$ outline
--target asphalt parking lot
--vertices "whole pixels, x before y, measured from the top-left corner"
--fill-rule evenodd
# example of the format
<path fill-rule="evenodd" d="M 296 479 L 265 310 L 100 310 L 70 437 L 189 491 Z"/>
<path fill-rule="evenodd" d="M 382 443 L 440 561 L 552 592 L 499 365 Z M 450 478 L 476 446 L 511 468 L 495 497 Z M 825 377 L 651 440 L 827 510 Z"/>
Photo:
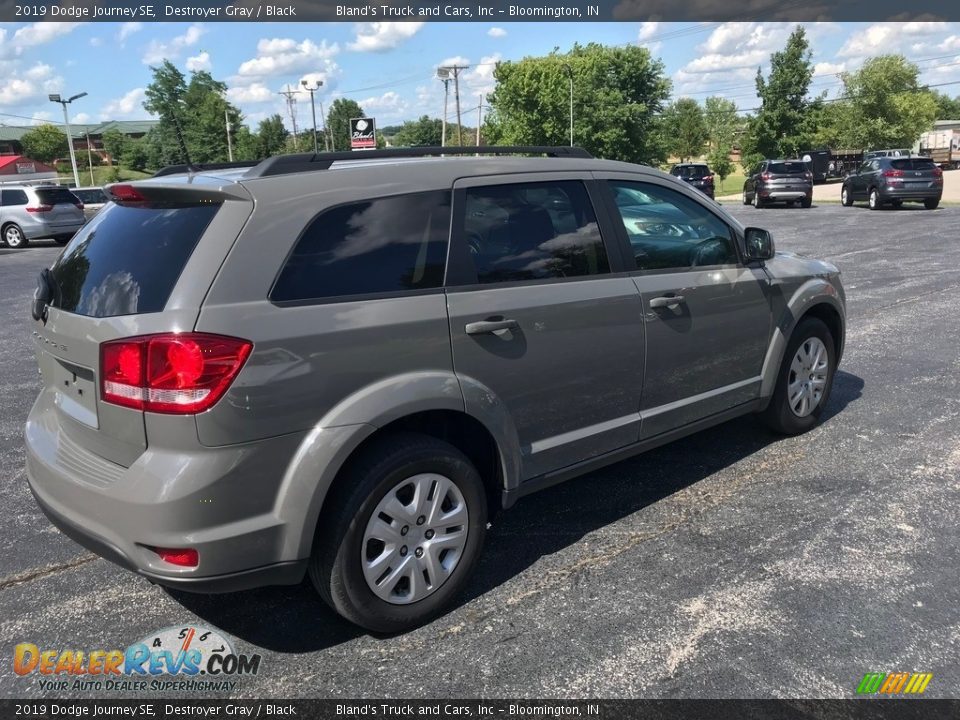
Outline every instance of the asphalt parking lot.
<path fill-rule="evenodd" d="M 15 251 L 0 248 L 0 493 L 5 520 L 0 531 L 0 692 L 7 697 L 43 696 L 36 677 L 16 677 L 11 660 L 14 643 L 31 642 L 46 648 L 120 649 L 167 625 L 193 624 L 220 628 L 235 639 L 239 651 L 264 655 L 259 675 L 242 679 L 234 695 L 246 697 L 847 697 L 867 671 L 933 672 L 926 696 L 960 697 L 960 531 L 957 520 L 960 509 L 960 207 L 873 212 L 864 208 L 760 209 L 729 205 L 745 223 L 770 228 L 780 249 L 829 259 L 843 269 L 849 304 L 847 347 L 824 424 L 804 437 L 774 438 L 750 417 L 737 420 L 523 500 L 494 524 L 476 576 L 456 609 L 422 629 L 387 639 L 364 634 L 335 617 L 306 585 L 216 596 L 174 595 L 97 558 L 57 533 L 37 509 L 25 484 L 21 428 L 39 384 L 31 350 L 28 304 L 36 275 L 60 250 L 50 242 Z M 67 693 L 55 697 L 94 697 L 97 693 Z"/>

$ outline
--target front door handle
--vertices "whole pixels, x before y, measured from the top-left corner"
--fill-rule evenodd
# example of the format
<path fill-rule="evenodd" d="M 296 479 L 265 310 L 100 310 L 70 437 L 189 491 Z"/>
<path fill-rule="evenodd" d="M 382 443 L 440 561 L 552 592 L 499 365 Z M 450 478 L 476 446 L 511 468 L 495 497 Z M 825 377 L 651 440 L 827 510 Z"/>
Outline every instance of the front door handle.
<path fill-rule="evenodd" d="M 519 329 L 519 324 L 516 320 L 510 319 L 503 319 L 501 320 L 487 320 L 474 322 L 466 324 L 465 331 L 468 335 L 473 335 L 495 333 L 501 331 Z"/>
<path fill-rule="evenodd" d="M 668 296 L 664 296 L 652 298 L 649 303 L 651 308 L 672 308 L 676 307 L 685 301 L 685 298 L 681 295 L 672 295 Z"/>

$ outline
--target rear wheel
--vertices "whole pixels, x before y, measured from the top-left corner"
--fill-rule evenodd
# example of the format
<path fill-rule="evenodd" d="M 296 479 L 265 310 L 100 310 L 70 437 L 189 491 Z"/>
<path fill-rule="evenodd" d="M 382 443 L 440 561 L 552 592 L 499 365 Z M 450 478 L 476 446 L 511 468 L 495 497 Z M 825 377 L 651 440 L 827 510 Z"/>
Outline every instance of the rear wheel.
<path fill-rule="evenodd" d="M 746 206 L 751 204 L 751 201 L 745 189 L 742 194 L 742 204 Z"/>
<path fill-rule="evenodd" d="M 800 434 L 811 429 L 818 423 L 829 397 L 836 368 L 836 356 L 835 341 L 826 325 L 820 319 L 808 317 L 800 322 L 791 336 L 777 378 L 773 396 L 762 416 L 764 420 L 774 431 L 789 435 Z"/>
<path fill-rule="evenodd" d="M 841 202 L 842 206 L 849 207 L 853 205 L 854 203 L 852 195 L 846 186 L 843 186 L 841 190 Z"/>
<path fill-rule="evenodd" d="M 21 248 L 26 246 L 28 242 L 20 228 L 16 224 L 10 223 L 3 228 L 2 235 L 3 240 L 8 247 L 13 248 Z"/>
<path fill-rule="evenodd" d="M 811 207 L 812 205 L 812 198 L 805 198 L 800 201 L 800 206 L 803 208 L 807 209 Z"/>
<path fill-rule="evenodd" d="M 869 208 L 872 210 L 878 210 L 883 207 L 883 203 L 876 188 L 872 188 L 869 193 L 868 202 Z"/>
<path fill-rule="evenodd" d="M 891 202 L 891 205 L 896 208 L 901 208 L 903 204 L 903 200 L 895 200 Z"/>
<path fill-rule="evenodd" d="M 377 441 L 347 471 L 320 520 L 308 574 L 320 594 L 338 613 L 355 624 L 376 632 L 398 632 L 416 627 L 439 615 L 464 586 L 475 565 L 483 545 L 487 519 L 486 493 L 482 480 L 470 461 L 452 445 L 428 436 L 404 432 Z"/>
<path fill-rule="evenodd" d="M 761 209 L 765 206 L 765 202 L 760 199 L 759 193 L 755 192 L 753 199 L 753 204 L 756 209 Z"/>
<path fill-rule="evenodd" d="M 924 201 L 924 207 L 929 210 L 933 210 L 937 208 L 941 199 L 936 199 L 928 199 Z"/>

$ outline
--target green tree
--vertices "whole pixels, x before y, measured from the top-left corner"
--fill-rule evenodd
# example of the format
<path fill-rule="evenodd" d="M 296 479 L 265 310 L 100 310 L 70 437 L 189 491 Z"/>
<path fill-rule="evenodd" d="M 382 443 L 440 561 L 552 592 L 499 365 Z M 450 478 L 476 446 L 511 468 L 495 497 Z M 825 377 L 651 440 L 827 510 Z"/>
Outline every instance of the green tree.
<path fill-rule="evenodd" d="M 259 122 L 257 136 L 258 156 L 265 158 L 284 153 L 289 133 L 285 127 L 282 118 L 279 114 L 275 114 Z"/>
<path fill-rule="evenodd" d="M 932 92 L 937 108 L 936 120 L 960 120 L 960 95 L 952 98 L 945 94 L 937 91 Z"/>
<path fill-rule="evenodd" d="M 766 79 L 758 67 L 756 79 L 756 89 L 761 102 L 760 108 L 749 124 L 743 143 L 745 168 L 764 158 L 792 156 L 811 145 L 815 129 L 812 119 L 813 111 L 822 104 L 820 100 L 810 100 L 808 95 L 813 72 L 812 54 L 804 28 L 798 25 L 790 36 L 784 49 L 771 55 L 770 75 Z"/>
<path fill-rule="evenodd" d="M 707 129 L 708 141 L 713 148 L 733 147 L 743 125 L 742 119 L 738 116 L 736 103 L 723 97 L 712 96 L 705 99 L 704 119 Z"/>
<path fill-rule="evenodd" d="M 148 167 L 148 152 L 146 144 L 143 140 L 134 140 L 128 138 L 124 146 L 122 153 L 122 162 L 130 169 L 142 171 Z"/>
<path fill-rule="evenodd" d="M 417 121 L 406 121 L 396 132 L 391 139 L 393 146 L 440 146 L 442 138 L 442 120 L 438 118 L 431 118 L 424 114 Z"/>
<path fill-rule="evenodd" d="M 846 147 L 867 149 L 882 148 L 911 147 L 923 132 L 930 130 L 937 115 L 937 101 L 935 95 L 918 84 L 919 68 L 901 55 L 883 55 L 870 58 L 856 72 L 843 74 L 843 97 L 834 113 L 835 134 L 840 143 Z"/>
<path fill-rule="evenodd" d="M 704 117 L 703 109 L 696 100 L 689 98 L 681 98 L 670 104 L 664 112 L 664 121 L 667 134 L 667 147 L 671 153 L 682 161 L 699 157 L 702 153 L 708 139 L 708 130 Z"/>
<path fill-rule="evenodd" d="M 496 89 L 487 97 L 491 108 L 481 133 L 490 144 L 565 145 L 569 143 L 569 73 L 574 80 L 574 142 L 599 157 L 641 162 L 656 162 L 666 158 L 658 118 L 669 96 L 671 85 L 661 61 L 653 59 L 647 49 L 636 46 L 612 47 L 591 43 L 586 45 L 577 44 L 566 54 L 555 51 L 546 56 L 498 63 L 494 71 Z"/>
<path fill-rule="evenodd" d="M 21 142 L 25 156 L 43 163 L 50 163 L 68 154 L 67 136 L 60 129 L 51 124 L 43 124 L 23 134 Z"/>
<path fill-rule="evenodd" d="M 332 136 L 334 150 L 350 150 L 350 143 L 349 120 L 353 118 L 365 117 L 364 111 L 356 101 L 343 98 L 338 98 L 331 104 L 325 124 Z"/>
<path fill-rule="evenodd" d="M 110 129 L 103 133 L 102 138 L 102 144 L 104 149 L 110 157 L 113 163 L 119 164 L 121 160 L 126 142 L 126 137 L 119 131 L 115 129 Z"/>
<path fill-rule="evenodd" d="M 146 136 L 149 147 L 150 167 L 156 168 L 186 162 L 178 138 L 178 124 L 181 131 L 185 128 L 187 119 L 184 99 L 187 89 L 186 79 L 182 72 L 168 60 L 164 60 L 158 67 L 150 67 L 154 78 L 145 90 L 144 108 L 151 114 L 158 116 L 159 122 Z"/>
<path fill-rule="evenodd" d="M 708 156 L 707 161 L 711 169 L 719 179 L 721 188 L 723 181 L 734 171 L 734 164 L 730 159 L 729 155 L 731 150 L 730 146 L 721 145 L 714 148 Z"/>
<path fill-rule="evenodd" d="M 234 158 L 239 161 L 248 160 L 256 160 L 264 158 L 260 152 L 258 135 L 252 133 L 249 127 L 241 124 L 235 127 L 233 143 L 234 143 Z"/>

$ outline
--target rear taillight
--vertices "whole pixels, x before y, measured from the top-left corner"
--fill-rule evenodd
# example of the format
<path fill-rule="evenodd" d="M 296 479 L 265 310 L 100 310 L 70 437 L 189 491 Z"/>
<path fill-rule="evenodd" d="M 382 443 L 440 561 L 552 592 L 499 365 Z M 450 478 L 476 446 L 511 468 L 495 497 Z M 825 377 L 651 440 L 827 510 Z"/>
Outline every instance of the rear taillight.
<path fill-rule="evenodd" d="M 714 176 L 713 175 L 703 176 L 702 180 L 706 182 L 711 182 L 711 184 L 714 180 Z"/>
<path fill-rule="evenodd" d="M 943 170 L 939 167 L 934 167 L 933 169 L 934 181 L 933 179 L 934 184 L 942 184 L 943 180 Z"/>
<path fill-rule="evenodd" d="M 241 369 L 253 347 L 249 341 L 204 333 L 172 333 L 137 337 L 103 343 L 100 349 L 101 399 L 106 402 L 151 412 L 173 414 L 192 414 L 206 411 L 221 398 Z"/>
<path fill-rule="evenodd" d="M 903 177 L 904 174 L 902 170 L 893 169 L 883 170 L 882 174 L 884 177 L 891 178 L 898 178 Z"/>
<path fill-rule="evenodd" d="M 772 179 L 772 175 L 769 173 L 763 173 L 760 178 L 764 181 L 768 181 Z"/>
<path fill-rule="evenodd" d="M 38 206 L 29 206 L 24 209 L 29 213 L 42 213 L 49 212 L 53 210 L 53 206 L 49 205 L 40 205 Z"/>

